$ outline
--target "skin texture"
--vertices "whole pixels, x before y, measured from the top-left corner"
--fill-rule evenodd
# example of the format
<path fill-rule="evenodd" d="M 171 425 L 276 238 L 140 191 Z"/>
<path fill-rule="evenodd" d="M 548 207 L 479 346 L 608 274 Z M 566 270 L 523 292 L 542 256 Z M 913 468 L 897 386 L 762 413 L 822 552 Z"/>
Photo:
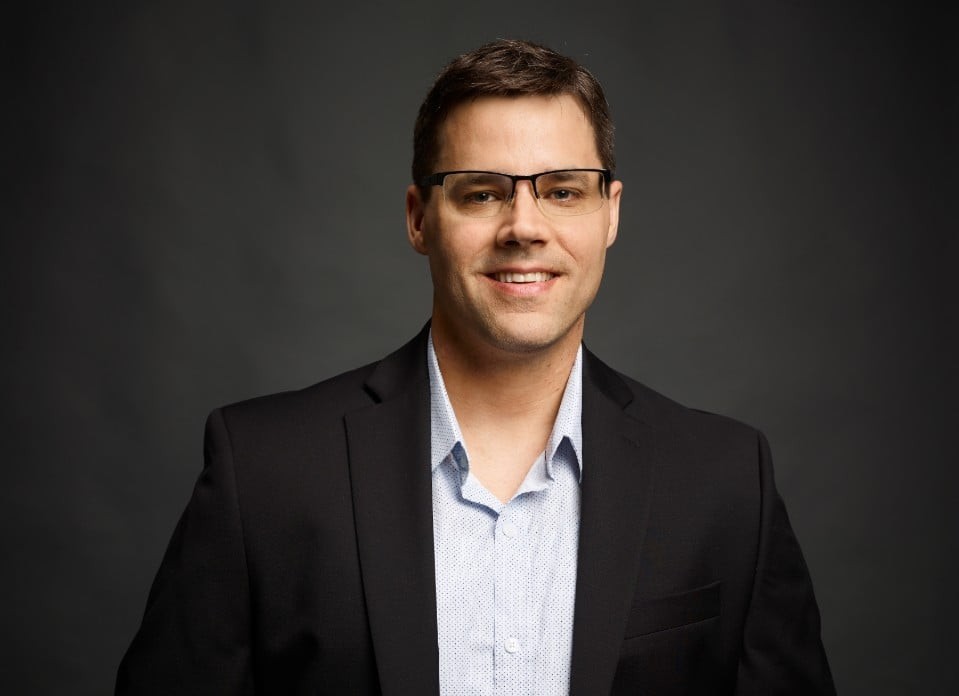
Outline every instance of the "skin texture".
<path fill-rule="evenodd" d="M 428 257 L 434 288 L 433 322 L 434 342 L 450 345 L 482 362 L 493 360 L 509 361 L 518 355 L 546 357 L 551 352 L 566 354 L 581 341 L 585 312 L 597 293 L 603 273 L 606 249 L 615 241 L 622 183 L 613 181 L 608 202 L 595 213 L 569 218 L 549 218 L 536 206 L 530 182 L 518 182 L 513 205 L 496 218 L 478 219 L 461 217 L 449 209 L 438 186 L 425 202 L 414 185 L 407 191 L 407 218 L 410 243 L 416 251 Z M 461 105 L 451 112 L 441 131 L 441 151 L 435 170 L 477 169 L 522 174 L 573 167 L 601 167 L 592 128 L 579 103 L 569 95 L 508 98 L 486 97 Z M 548 271 L 556 275 L 549 281 L 519 285 L 497 282 L 490 274 L 503 271 Z"/>
<path fill-rule="evenodd" d="M 469 452 L 470 470 L 501 501 L 511 499 L 537 456 L 543 451 L 583 334 L 584 315 L 599 289 L 607 249 L 616 238 L 622 183 L 612 182 L 608 199 L 600 209 L 587 215 L 563 218 L 546 217 L 536 203 L 530 181 L 518 182 L 512 205 L 495 218 L 467 218 L 451 210 L 438 186 L 425 201 L 416 186 L 409 187 L 406 200 L 409 241 L 416 251 L 428 257 L 434 289 L 432 324 L 433 340 L 446 387 Z M 471 101 L 452 111 L 441 132 L 441 154 L 435 170 L 485 170 L 513 174 L 530 174 L 557 169 L 601 167 L 592 128 L 579 103 L 571 96 L 487 98 Z M 522 284 L 502 282 L 495 273 L 550 272 L 549 280 Z"/>

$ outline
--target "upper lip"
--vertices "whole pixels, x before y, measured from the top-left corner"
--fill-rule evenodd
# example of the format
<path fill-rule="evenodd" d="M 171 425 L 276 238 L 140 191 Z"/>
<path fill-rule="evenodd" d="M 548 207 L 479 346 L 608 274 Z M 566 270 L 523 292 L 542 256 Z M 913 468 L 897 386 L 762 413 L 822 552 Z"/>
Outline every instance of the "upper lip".
<path fill-rule="evenodd" d="M 554 276 L 560 273 L 554 269 L 538 266 L 523 267 L 519 266 L 507 266 L 503 267 L 497 267 L 484 273 L 487 275 L 493 275 L 503 273 L 515 273 L 519 274 L 534 273 L 547 273 Z"/>

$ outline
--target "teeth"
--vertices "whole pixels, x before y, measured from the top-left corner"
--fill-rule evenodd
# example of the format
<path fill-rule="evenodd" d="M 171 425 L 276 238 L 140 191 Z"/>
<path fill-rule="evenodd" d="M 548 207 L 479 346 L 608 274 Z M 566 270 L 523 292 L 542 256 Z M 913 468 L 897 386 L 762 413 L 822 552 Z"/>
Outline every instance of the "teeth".
<path fill-rule="evenodd" d="M 554 276 L 550 273 L 546 272 L 516 273 L 507 272 L 505 273 L 495 273 L 494 276 L 497 281 L 507 283 L 525 283 L 544 282 L 549 280 Z"/>

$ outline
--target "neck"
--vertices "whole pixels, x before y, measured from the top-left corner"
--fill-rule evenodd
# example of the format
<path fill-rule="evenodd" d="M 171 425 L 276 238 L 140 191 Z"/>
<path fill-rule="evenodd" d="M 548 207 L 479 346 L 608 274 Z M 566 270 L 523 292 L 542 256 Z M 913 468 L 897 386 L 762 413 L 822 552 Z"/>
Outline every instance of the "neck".
<path fill-rule="evenodd" d="M 554 344 L 530 352 L 512 352 L 459 337 L 441 322 L 434 321 L 432 328 L 433 344 L 450 400 L 459 420 L 468 419 L 474 416 L 486 420 L 542 421 L 551 425 L 557 411 L 582 339 L 583 320 Z"/>

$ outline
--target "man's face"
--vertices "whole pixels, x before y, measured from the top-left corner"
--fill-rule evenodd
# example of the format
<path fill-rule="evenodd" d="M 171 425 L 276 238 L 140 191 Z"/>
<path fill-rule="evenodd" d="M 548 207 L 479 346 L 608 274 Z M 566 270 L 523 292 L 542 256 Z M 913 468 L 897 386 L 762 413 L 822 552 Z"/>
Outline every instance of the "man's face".
<path fill-rule="evenodd" d="M 445 202 L 442 187 L 434 186 L 426 202 L 415 185 L 407 191 L 407 217 L 410 242 L 415 249 L 428 257 L 434 289 L 433 331 L 460 343 L 514 353 L 528 353 L 548 348 L 564 340 L 580 343 L 585 312 L 598 291 L 603 272 L 606 249 L 615 241 L 622 184 L 616 181 L 611 183 L 608 200 L 596 212 L 570 217 L 547 217 L 536 204 L 530 181 L 518 181 L 512 204 L 493 218 L 464 217 Z M 593 129 L 578 101 L 569 95 L 538 97 L 485 97 L 461 105 L 450 113 L 440 132 L 440 154 L 435 171 L 472 170 L 526 175 L 553 170 L 602 167 L 595 145 Z"/>

